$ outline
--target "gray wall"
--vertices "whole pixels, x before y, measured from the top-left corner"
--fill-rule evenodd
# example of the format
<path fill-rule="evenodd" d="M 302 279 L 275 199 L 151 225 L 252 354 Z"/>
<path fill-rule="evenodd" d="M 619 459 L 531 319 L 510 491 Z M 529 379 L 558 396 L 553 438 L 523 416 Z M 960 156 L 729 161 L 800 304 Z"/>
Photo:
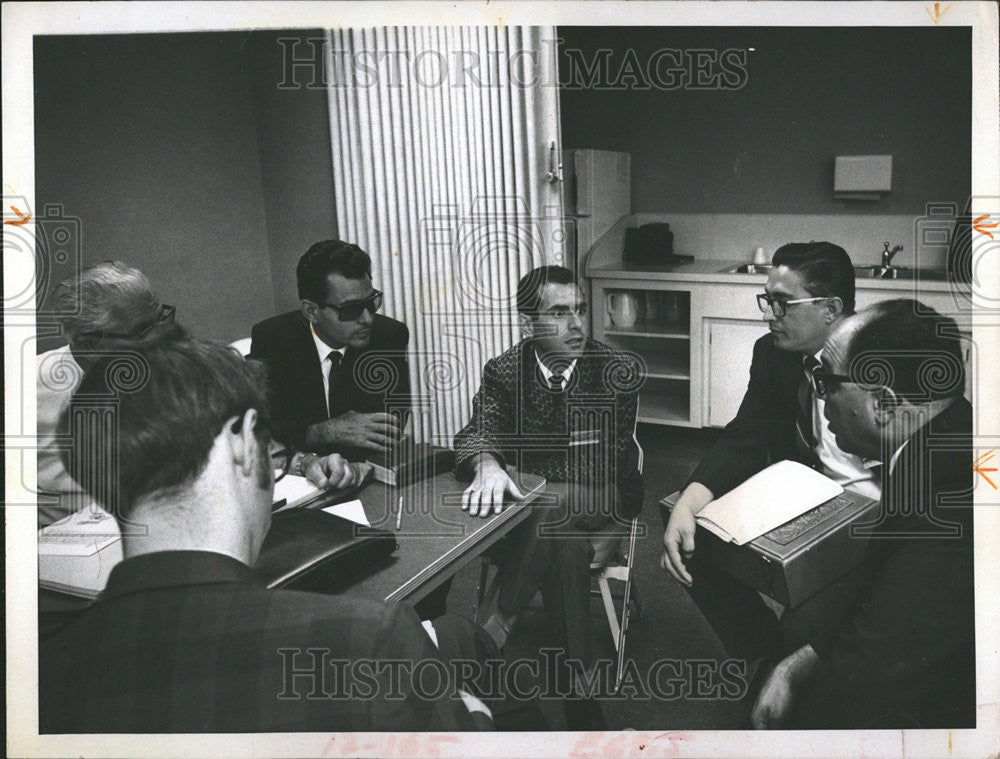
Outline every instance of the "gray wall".
<path fill-rule="evenodd" d="M 968 28 L 918 28 L 894 29 L 561 27 L 560 79 L 565 83 L 572 76 L 566 49 L 579 50 L 585 61 L 593 61 L 599 49 L 609 49 L 608 68 L 613 74 L 621 69 L 630 48 L 643 66 L 660 48 L 718 50 L 756 48 L 749 55 L 746 84 L 740 90 L 642 89 L 643 75 L 625 89 L 565 87 L 561 95 L 563 146 L 628 151 L 632 156 L 632 199 L 635 212 L 865 214 L 922 214 L 927 201 L 965 203 L 971 188 L 971 39 Z M 893 154 L 893 191 L 881 201 L 864 203 L 833 199 L 833 158 L 839 154 Z"/>
<path fill-rule="evenodd" d="M 82 256 L 84 265 L 111 258 L 123 259 L 147 272 L 164 301 L 178 305 L 178 320 L 198 336 L 226 340 L 248 335 L 252 323 L 295 304 L 294 263 L 310 242 L 335 235 L 328 118 L 323 90 L 278 90 L 281 60 L 274 32 L 42 37 L 35 40 L 35 110 L 36 208 L 55 202 L 82 222 Z"/>

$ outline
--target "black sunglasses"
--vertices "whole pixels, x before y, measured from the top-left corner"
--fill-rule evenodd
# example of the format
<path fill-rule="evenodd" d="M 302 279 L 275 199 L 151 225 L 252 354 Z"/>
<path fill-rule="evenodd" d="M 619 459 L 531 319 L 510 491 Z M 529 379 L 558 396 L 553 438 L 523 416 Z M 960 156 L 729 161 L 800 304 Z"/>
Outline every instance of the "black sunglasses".
<path fill-rule="evenodd" d="M 139 339 L 144 337 L 150 333 L 153 329 L 165 324 L 173 322 L 176 310 L 175 306 L 163 304 L 159 314 L 154 320 L 129 333 L 118 332 L 99 330 L 81 333 L 79 337 L 86 337 L 98 339 L 118 338 L 119 339 Z"/>
<path fill-rule="evenodd" d="M 363 300 L 346 303 L 338 306 L 333 304 L 324 302 L 319 304 L 322 307 L 330 308 L 336 311 L 340 321 L 355 321 L 359 319 L 366 309 L 374 315 L 380 310 L 383 303 L 383 293 L 377 290 L 373 290 L 372 294 Z"/>
<path fill-rule="evenodd" d="M 814 392 L 818 398 L 824 399 L 841 385 L 846 383 L 857 384 L 847 375 L 828 372 L 821 367 L 817 367 L 811 373 Z"/>

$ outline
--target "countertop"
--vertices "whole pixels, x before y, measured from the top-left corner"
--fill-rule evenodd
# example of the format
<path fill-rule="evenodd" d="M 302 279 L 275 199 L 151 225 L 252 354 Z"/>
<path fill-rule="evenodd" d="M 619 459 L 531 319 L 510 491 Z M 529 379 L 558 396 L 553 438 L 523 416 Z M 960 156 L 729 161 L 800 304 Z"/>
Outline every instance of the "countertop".
<path fill-rule="evenodd" d="M 642 266 L 620 262 L 613 265 L 589 267 L 586 273 L 591 279 L 653 280 L 715 284 L 764 284 L 767 279 L 767 274 L 749 274 L 728 272 L 724 270 L 749 262 L 736 260 L 719 260 L 703 259 L 683 264 L 663 266 Z M 916 287 L 925 292 L 951 292 L 954 285 L 944 279 L 906 279 L 888 280 L 860 277 L 856 279 L 856 288 L 912 292 Z"/>

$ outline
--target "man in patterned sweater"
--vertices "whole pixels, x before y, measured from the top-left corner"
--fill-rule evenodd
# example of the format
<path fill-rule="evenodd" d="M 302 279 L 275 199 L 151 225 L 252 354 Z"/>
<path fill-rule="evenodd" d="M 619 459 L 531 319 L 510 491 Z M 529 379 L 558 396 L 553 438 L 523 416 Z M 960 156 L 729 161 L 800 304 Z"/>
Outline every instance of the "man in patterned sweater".
<path fill-rule="evenodd" d="M 572 688 L 581 695 L 580 673 L 593 675 L 595 664 L 589 630 L 590 566 L 594 553 L 590 538 L 615 520 L 625 529 L 642 508 L 643 484 L 638 467 L 639 449 L 634 437 L 639 387 L 644 376 L 635 358 L 587 338 L 586 303 L 571 271 L 562 267 L 545 265 L 523 276 L 517 288 L 518 319 L 524 339 L 505 353 L 486 362 L 471 420 L 455 437 L 457 475 L 473 481 L 463 494 L 463 506 L 473 516 L 500 513 L 506 495 L 521 496 L 505 467 L 509 466 L 547 478 L 547 496 L 539 501 L 532 516 L 512 536 L 500 562 L 500 586 L 497 609 L 485 627 L 501 647 L 519 613 L 541 586 L 545 607 L 568 660 L 582 662 Z M 570 722 L 578 715 L 593 725 L 601 717 L 595 703 L 581 711 L 568 703 Z"/>

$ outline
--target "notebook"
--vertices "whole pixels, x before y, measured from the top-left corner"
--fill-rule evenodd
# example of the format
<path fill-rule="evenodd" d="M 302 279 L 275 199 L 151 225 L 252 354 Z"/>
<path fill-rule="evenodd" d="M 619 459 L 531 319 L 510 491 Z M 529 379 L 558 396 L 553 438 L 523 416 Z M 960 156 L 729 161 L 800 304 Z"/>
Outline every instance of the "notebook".
<path fill-rule="evenodd" d="M 346 584 L 351 577 L 362 574 L 386 561 L 397 548 L 396 536 L 384 530 L 370 528 L 323 510 L 298 508 L 273 514 L 271 527 L 265 539 L 255 570 L 269 588 L 289 588 L 322 592 L 332 592 Z"/>

